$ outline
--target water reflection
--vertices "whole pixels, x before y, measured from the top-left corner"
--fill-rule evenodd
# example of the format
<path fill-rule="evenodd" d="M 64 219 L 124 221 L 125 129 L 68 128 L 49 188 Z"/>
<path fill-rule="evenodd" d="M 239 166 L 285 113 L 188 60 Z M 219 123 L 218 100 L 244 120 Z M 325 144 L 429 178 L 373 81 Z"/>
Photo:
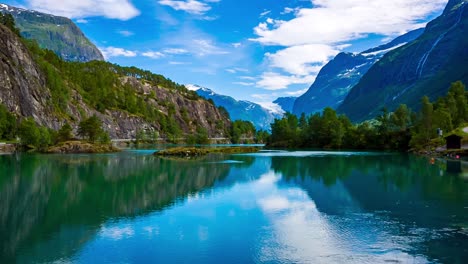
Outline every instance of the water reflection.
<path fill-rule="evenodd" d="M 3 175 L 0 180 L 0 240 L 2 259 L 11 261 L 21 247 L 36 243 L 56 232 L 60 232 L 60 236 L 35 249 L 36 257 L 56 252 L 65 255 L 71 254 L 70 250 L 75 249 L 95 234 L 95 229 L 108 219 L 117 217 L 136 216 L 151 211 L 160 210 L 175 203 L 179 199 L 211 187 L 217 182 L 225 178 L 229 171 L 229 166 L 225 164 L 214 164 L 218 159 L 211 158 L 205 162 L 198 162 L 196 167 L 189 161 L 177 161 L 155 158 L 151 156 L 122 155 L 87 155 L 59 156 L 30 155 L 0 156 L 0 166 Z M 40 261 L 49 261 L 57 259 L 57 255 L 49 258 L 43 257 Z M 129 233 L 122 231 L 122 236 Z"/>
<path fill-rule="evenodd" d="M 432 261 L 455 262 L 460 261 L 468 256 L 467 248 L 459 245 L 467 245 L 467 229 L 468 218 L 466 213 L 468 193 L 466 182 L 456 174 L 448 173 L 443 170 L 445 163 L 431 164 L 426 159 L 405 155 L 338 156 L 329 155 L 320 157 L 305 156 L 300 159 L 291 157 L 272 157 L 272 167 L 275 172 L 281 174 L 284 186 L 299 186 L 314 203 L 317 209 L 327 218 L 328 230 L 334 230 L 340 237 L 341 247 L 352 245 L 353 252 L 359 252 L 361 257 L 368 255 L 363 261 L 400 261 L 421 262 Z M 374 254 L 389 253 L 393 254 L 379 260 Z M 427 258 L 416 258 L 422 251 Z M 342 249 L 336 254 L 341 256 Z"/>
<path fill-rule="evenodd" d="M 468 182 L 457 172 L 452 174 L 447 163 L 438 161 L 432 164 L 425 158 L 387 153 L 325 152 L 265 152 L 249 155 L 213 156 L 195 161 L 160 159 L 139 151 L 108 155 L 32 155 L 0 156 L 0 247 L 0 263 L 21 262 L 77 262 L 81 263 L 122 262 L 135 263 L 150 262 L 173 263 L 190 261 L 196 263 L 243 263 L 259 262 L 290 263 L 339 262 L 370 263 L 393 261 L 420 263 L 429 262 L 461 262 L 468 257 L 468 214 Z"/>

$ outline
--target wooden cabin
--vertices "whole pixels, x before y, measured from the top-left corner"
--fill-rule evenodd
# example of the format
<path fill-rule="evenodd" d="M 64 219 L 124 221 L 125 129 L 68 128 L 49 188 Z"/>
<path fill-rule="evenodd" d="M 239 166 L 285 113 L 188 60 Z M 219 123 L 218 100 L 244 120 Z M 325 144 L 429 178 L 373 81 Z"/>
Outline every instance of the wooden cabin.
<path fill-rule="evenodd" d="M 453 134 L 446 137 L 445 136 L 446 142 L 446 149 L 461 149 L 461 143 L 462 137 L 455 134 Z"/>

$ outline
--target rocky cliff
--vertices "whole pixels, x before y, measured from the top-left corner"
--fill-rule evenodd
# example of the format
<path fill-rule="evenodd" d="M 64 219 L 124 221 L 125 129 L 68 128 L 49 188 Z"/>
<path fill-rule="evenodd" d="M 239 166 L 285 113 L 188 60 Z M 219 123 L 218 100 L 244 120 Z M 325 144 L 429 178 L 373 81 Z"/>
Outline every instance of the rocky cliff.
<path fill-rule="evenodd" d="M 78 123 L 83 119 L 93 115 L 98 116 L 111 137 L 125 139 L 135 138 L 137 131 L 159 132 L 161 137 L 168 136 L 168 126 L 172 126 L 172 134 L 176 130 L 181 133 L 176 136 L 192 133 L 200 126 L 206 128 L 210 137 L 228 137 L 226 132 L 230 125 L 230 120 L 211 103 L 195 95 L 183 87 L 175 84 L 169 88 L 160 85 L 155 81 L 148 81 L 140 76 L 120 73 L 124 68 L 109 63 L 99 62 L 98 66 L 113 74 L 106 76 L 101 75 L 93 67 L 96 63 L 71 64 L 55 59 L 57 65 L 71 65 L 68 67 L 58 68 L 27 48 L 24 40 L 19 38 L 7 28 L 0 24 L 0 102 L 19 117 L 33 117 L 36 122 L 49 128 L 58 129 L 66 122 L 70 123 L 76 132 Z M 92 77 L 97 76 L 102 79 L 97 84 L 95 90 L 90 90 L 89 83 L 81 83 L 77 80 L 86 79 L 86 74 Z M 92 102 L 95 98 L 119 100 L 120 104 L 115 104 L 105 107 L 101 106 L 101 102 Z M 129 107 L 125 108 L 123 104 L 129 104 L 132 100 L 135 107 L 156 115 L 151 119 L 140 111 L 134 111 Z M 174 84 L 161 76 L 156 75 L 148 75 L 163 83 Z M 112 92 L 107 95 L 99 95 L 107 90 Z M 135 68 L 125 70 L 140 70 Z M 75 78 L 69 77 L 75 74 Z M 58 100 L 57 96 L 63 99 Z"/>
<path fill-rule="evenodd" d="M 415 40 L 399 48 L 389 52 L 378 62 L 372 66 L 369 70 L 351 90 L 338 111 L 348 115 L 353 121 L 359 121 L 375 117 L 380 111 L 382 107 L 387 107 L 391 112 L 400 104 L 406 104 L 415 110 L 419 108 L 421 97 L 427 95 L 432 101 L 448 92 L 451 83 L 460 80 L 464 83 L 468 83 L 468 36 L 468 15 L 467 0 L 450 0 L 442 15 L 429 23 L 422 35 Z"/>
<path fill-rule="evenodd" d="M 41 47 L 54 51 L 58 55 L 65 60 L 70 61 L 77 61 L 84 62 L 94 60 L 104 60 L 103 56 L 99 50 L 82 32 L 70 19 L 63 17 L 55 16 L 35 11 L 15 7 L 4 4 L 0 4 L 0 12 L 11 14 L 14 18 L 22 36 L 27 38 L 36 40 Z"/>

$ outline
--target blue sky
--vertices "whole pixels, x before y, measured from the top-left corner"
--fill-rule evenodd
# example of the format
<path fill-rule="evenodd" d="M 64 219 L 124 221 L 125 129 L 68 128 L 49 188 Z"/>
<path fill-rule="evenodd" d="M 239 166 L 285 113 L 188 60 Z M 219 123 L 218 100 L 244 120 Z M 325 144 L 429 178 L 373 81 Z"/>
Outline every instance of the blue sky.
<path fill-rule="evenodd" d="M 279 96 L 297 96 L 304 92 L 313 82 L 321 67 L 341 51 L 357 52 L 383 43 L 403 33 L 423 26 L 442 12 L 448 0 L 238 0 L 21 0 L 17 1 L 3 1 L 7 4 L 23 7 L 71 18 L 101 50 L 109 61 L 123 65 L 140 67 L 161 74 L 181 84 L 197 84 L 234 97 L 261 103 L 266 106 Z"/>

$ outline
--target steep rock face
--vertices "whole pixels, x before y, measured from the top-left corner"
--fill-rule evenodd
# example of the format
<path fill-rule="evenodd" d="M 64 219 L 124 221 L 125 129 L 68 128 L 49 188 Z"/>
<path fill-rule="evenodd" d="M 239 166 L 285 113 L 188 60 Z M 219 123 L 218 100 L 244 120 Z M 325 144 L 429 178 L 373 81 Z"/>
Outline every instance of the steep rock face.
<path fill-rule="evenodd" d="M 401 36 L 386 44 L 370 49 L 358 54 L 341 52 L 332 60 L 321 69 L 315 81 L 304 95 L 297 98 L 294 104 L 293 113 L 297 115 L 304 113 L 309 114 L 322 111 L 326 107 L 331 107 L 335 109 L 341 104 L 353 86 L 357 84 L 363 75 L 387 52 L 415 39 L 422 34 L 423 29 L 419 29 L 409 32 Z"/>
<path fill-rule="evenodd" d="M 39 124 L 44 125 L 48 124 L 52 127 L 56 126 L 57 120 L 51 115 L 52 109 L 47 103 L 51 98 L 50 93 L 45 86 L 45 79 L 35 63 L 26 47 L 22 43 L 11 31 L 0 24 L 0 103 L 2 103 L 11 111 L 20 116 L 32 116 Z"/>
<path fill-rule="evenodd" d="M 421 96 L 427 95 L 432 100 L 446 93 L 451 83 L 458 80 L 467 83 L 468 79 L 468 36 L 468 15 L 467 0 L 450 0 L 442 15 L 429 23 L 421 36 L 408 44 L 388 53 L 366 73 L 360 81 L 350 92 L 343 104 L 338 108 L 339 112 L 347 114 L 353 121 L 359 121 L 375 117 L 384 106 L 393 111 L 400 104 L 406 104 L 414 109 L 419 108 Z"/>
<path fill-rule="evenodd" d="M 0 4 L 0 12 L 9 13 L 15 18 L 15 21 L 22 35 L 27 38 L 36 40 L 40 46 L 53 51 L 63 59 L 69 61 L 77 61 L 84 62 L 94 60 L 104 60 L 103 56 L 93 43 L 89 41 L 77 26 L 69 18 L 55 16 L 31 10 L 13 7 L 5 4 Z"/>
<path fill-rule="evenodd" d="M 298 98 L 296 97 L 279 97 L 274 101 L 272 102 L 280 106 L 283 111 L 292 113 L 295 101 Z"/>
<path fill-rule="evenodd" d="M 29 52 L 20 39 L 4 26 L 0 25 L 0 102 L 19 117 L 33 117 L 38 124 L 57 130 L 66 122 L 70 123 L 76 133 L 80 121 L 95 114 L 103 123 L 104 129 L 109 132 L 111 138 L 128 139 L 135 138 L 137 131 L 141 130 L 152 131 L 158 131 L 163 138 L 165 135 L 160 120 L 149 122 L 143 116 L 133 115 L 125 111 L 117 109 L 107 110 L 100 112 L 86 103 L 81 94 L 75 88 L 70 88 L 71 93 L 69 102 L 66 106 L 66 114 L 55 111 L 51 100 L 51 94 L 45 77 Z M 130 86 L 138 97 L 146 98 L 148 104 L 167 117 L 173 118 L 183 133 L 193 133 L 199 125 L 206 128 L 210 137 L 228 137 L 226 132 L 230 125 L 230 119 L 221 113 L 216 107 L 209 102 L 200 98 L 194 98 L 189 96 L 187 92 L 147 84 L 144 80 L 139 80 L 134 77 L 122 76 L 119 81 Z M 144 96 L 154 92 L 154 99 Z M 76 87 L 76 85 L 69 83 L 69 87 Z"/>
<path fill-rule="evenodd" d="M 207 88 L 202 87 L 194 85 L 188 85 L 192 90 L 196 90 L 197 94 L 204 98 L 208 99 L 212 99 L 215 105 L 224 107 L 228 112 L 232 120 L 243 120 L 252 122 L 256 128 L 256 129 L 269 130 L 271 129 L 270 125 L 274 120 L 276 118 L 282 116 L 282 113 L 275 113 L 269 110 L 264 108 L 260 105 L 249 101 L 237 100 L 229 96 L 223 95 L 218 94 Z"/>

